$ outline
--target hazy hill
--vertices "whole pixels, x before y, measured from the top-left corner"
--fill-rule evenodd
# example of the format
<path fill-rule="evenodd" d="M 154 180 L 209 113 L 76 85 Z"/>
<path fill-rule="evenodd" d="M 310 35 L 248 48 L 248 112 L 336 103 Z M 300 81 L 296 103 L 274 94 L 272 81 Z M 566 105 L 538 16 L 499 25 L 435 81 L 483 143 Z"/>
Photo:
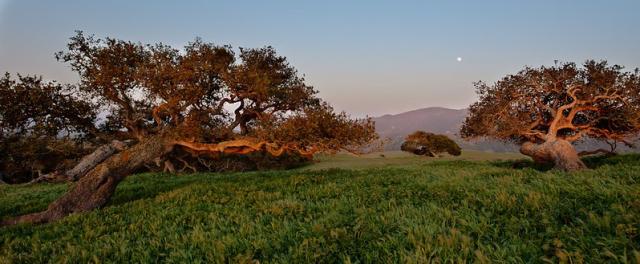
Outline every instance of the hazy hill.
<path fill-rule="evenodd" d="M 447 135 L 453 139 L 464 149 L 500 152 L 517 152 L 519 147 L 493 140 L 485 140 L 470 142 L 463 140 L 459 137 L 459 130 L 467 114 L 467 109 L 451 109 L 440 107 L 429 107 L 392 115 L 387 114 L 379 117 L 373 118 L 376 123 L 376 130 L 382 138 L 388 138 L 392 140 L 385 147 L 386 150 L 399 150 L 404 138 L 409 134 L 417 130 L 421 130 L 434 133 Z M 608 145 L 602 142 L 591 140 L 587 140 L 576 145 L 578 150 L 603 148 L 608 149 Z M 618 151 L 623 152 L 634 152 L 638 151 L 626 147 L 622 144 L 619 144 Z"/>
<path fill-rule="evenodd" d="M 392 115 L 386 115 L 375 118 L 377 132 L 382 136 L 395 137 L 399 136 L 402 137 L 417 130 L 427 130 L 435 133 L 453 135 L 457 134 L 462 123 L 467 114 L 467 109 L 458 110 L 439 107 L 430 107 Z"/>
<path fill-rule="evenodd" d="M 453 139 L 465 149 L 471 149 L 487 151 L 495 151 L 499 152 L 506 151 L 516 151 L 517 149 L 513 146 L 494 141 L 466 142 L 458 137 L 460 127 L 467 114 L 467 109 L 451 109 L 440 107 L 429 107 L 392 115 L 389 114 L 374 118 L 376 125 L 376 130 L 382 138 L 390 138 L 391 142 L 386 147 L 387 150 L 399 150 L 402 142 L 405 136 L 417 130 L 422 130 L 439 134 L 443 134 L 447 135 Z"/>

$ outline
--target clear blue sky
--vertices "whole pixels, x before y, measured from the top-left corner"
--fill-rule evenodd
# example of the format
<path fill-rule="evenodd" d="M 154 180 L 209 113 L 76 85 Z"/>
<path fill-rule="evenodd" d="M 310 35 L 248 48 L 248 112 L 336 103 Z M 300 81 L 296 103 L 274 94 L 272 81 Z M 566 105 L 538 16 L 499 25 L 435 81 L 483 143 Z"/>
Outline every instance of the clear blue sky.
<path fill-rule="evenodd" d="M 344 110 L 356 116 L 396 113 L 428 106 L 464 108 L 476 99 L 472 82 L 479 80 L 493 82 L 501 76 L 518 71 L 525 65 L 552 65 L 554 60 L 582 62 L 588 58 L 603 59 L 632 68 L 640 67 L 640 1 L 551 1 L 292 1 L 107 1 L 58 1 L 0 0 L 0 72 L 42 74 L 45 78 L 73 82 L 76 76 L 63 64 L 55 61 L 52 53 L 64 49 L 68 38 L 78 29 L 102 37 L 107 36 L 142 42 L 160 42 L 180 46 L 198 36 L 207 41 L 241 47 L 273 46 L 293 64 L 320 91 L 320 95 L 340 110 Z"/>

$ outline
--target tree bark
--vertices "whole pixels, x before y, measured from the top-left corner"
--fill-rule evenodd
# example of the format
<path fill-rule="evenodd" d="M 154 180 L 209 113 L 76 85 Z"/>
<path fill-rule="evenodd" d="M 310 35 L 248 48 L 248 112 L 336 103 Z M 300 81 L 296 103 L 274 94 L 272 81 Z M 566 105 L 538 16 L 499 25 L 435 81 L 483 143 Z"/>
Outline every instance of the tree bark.
<path fill-rule="evenodd" d="M 143 140 L 132 147 L 110 157 L 91 170 L 74 185 L 71 190 L 55 201 L 51 203 L 46 211 L 21 216 L 0 222 L 0 226 L 12 225 L 22 223 L 34 223 L 38 224 L 54 221 L 73 213 L 86 212 L 105 205 L 113 194 L 119 182 L 134 171 L 144 165 L 144 163 L 152 161 L 156 158 L 168 153 L 172 150 L 173 142 L 159 136 L 155 136 Z"/>
<path fill-rule="evenodd" d="M 50 173 L 41 175 L 38 177 L 32 180 L 27 183 L 28 185 L 46 182 L 49 183 L 60 183 L 65 182 L 70 180 L 69 178 L 55 171 Z"/>
<path fill-rule="evenodd" d="M 552 139 L 541 144 L 537 144 L 530 142 L 526 142 L 521 146 L 520 151 L 523 154 L 531 157 L 536 163 L 543 164 L 554 164 L 555 168 L 567 171 L 575 171 L 587 168 L 585 164 L 581 161 L 577 152 L 570 142 L 562 139 Z"/>
<path fill-rule="evenodd" d="M 176 145 L 198 152 L 246 154 L 258 151 L 266 151 L 273 155 L 278 156 L 284 153 L 286 149 L 293 150 L 287 146 L 274 146 L 268 142 L 246 139 L 241 139 L 209 144 L 205 143 L 182 141 L 158 135 L 143 139 L 139 143 L 112 156 L 102 162 L 90 171 L 83 177 L 64 195 L 50 204 L 46 211 L 21 216 L 0 222 L 0 226 L 14 225 L 21 223 L 32 223 L 37 224 L 46 223 L 60 219 L 70 214 L 90 211 L 105 205 L 113 194 L 118 184 L 127 176 L 147 163 L 161 160 L 162 156 L 169 154 Z M 303 156 L 315 153 L 319 150 L 314 147 L 309 150 L 293 149 Z"/>
<path fill-rule="evenodd" d="M 100 146 L 95 151 L 88 155 L 84 156 L 76 166 L 63 174 L 70 180 L 75 181 L 79 180 L 82 176 L 86 175 L 89 171 L 108 158 L 117 152 L 124 150 L 127 146 L 126 142 L 115 140 L 114 139 L 111 143 Z"/>
<path fill-rule="evenodd" d="M 108 158 L 118 152 L 123 150 L 128 146 L 127 142 L 113 140 L 111 143 L 100 146 L 93 152 L 85 156 L 71 169 L 63 173 L 60 173 L 56 171 L 42 175 L 32 180 L 27 184 L 33 184 L 45 182 L 56 183 L 79 180 L 82 176 L 86 175 L 89 171 Z"/>

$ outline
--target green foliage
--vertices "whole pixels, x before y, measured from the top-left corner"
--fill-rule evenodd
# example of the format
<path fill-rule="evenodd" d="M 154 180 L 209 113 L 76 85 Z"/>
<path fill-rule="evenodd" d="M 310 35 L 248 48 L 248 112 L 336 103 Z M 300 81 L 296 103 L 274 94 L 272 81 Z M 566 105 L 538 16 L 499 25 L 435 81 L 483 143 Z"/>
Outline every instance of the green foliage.
<path fill-rule="evenodd" d="M 57 138 L 42 136 L 12 136 L 0 141 L 0 176 L 0 180 L 10 184 L 27 182 L 37 177 L 41 174 L 49 173 L 55 171 L 64 171 L 73 167 L 77 161 L 84 155 L 90 153 L 91 149 L 83 148 L 80 139 L 75 139 Z"/>
<path fill-rule="evenodd" d="M 18 75 L 15 79 L 7 72 L 4 76 L 0 77 L 0 140 L 15 136 L 45 136 L 54 137 L 62 135 L 68 135 L 72 133 L 85 134 L 92 132 L 94 121 L 96 117 L 96 112 L 93 104 L 83 99 L 78 90 L 73 86 L 64 86 L 54 82 L 43 81 L 42 77 Z"/>
<path fill-rule="evenodd" d="M 398 167 L 422 165 L 432 162 L 461 160 L 474 161 L 487 161 L 510 160 L 523 159 L 527 157 L 518 153 L 513 153 L 505 152 L 501 153 L 495 152 L 486 152 L 470 150 L 466 150 L 459 156 L 446 156 L 436 159 L 429 159 L 403 151 L 387 151 L 382 153 L 372 153 L 356 156 L 344 153 L 332 155 L 316 155 L 314 158 L 314 163 L 307 167 L 310 170 L 316 170 L 337 168 L 344 169 L 366 169 L 380 167 L 390 168 L 391 167 Z"/>
<path fill-rule="evenodd" d="M 506 162 L 436 161 L 398 167 L 383 167 L 355 170 L 335 169 L 315 171 L 301 170 L 223 174 L 193 174 L 189 175 L 143 174 L 130 177 L 120 184 L 110 204 L 105 208 L 84 214 L 72 215 L 58 222 L 41 226 L 17 226 L 0 229 L 0 262 L 159 262 L 248 262 L 255 259 L 262 263 L 357 262 L 394 262 L 427 263 L 431 261 L 448 262 L 507 262 L 636 263 L 640 258 L 640 154 L 585 160 L 593 169 L 574 174 L 554 170 L 512 169 Z M 41 210 L 65 189 L 65 185 L 44 184 L 37 186 L 0 186 L 0 215 L 7 217 Z"/>
<path fill-rule="evenodd" d="M 81 143 L 85 138 L 95 132 L 93 124 L 96 114 L 93 104 L 82 99 L 82 94 L 73 86 L 43 81 L 41 77 L 19 75 L 14 78 L 6 72 L 0 79 L 0 180 L 9 183 L 19 183 L 28 181 L 42 173 L 48 173 L 68 166 L 70 161 L 85 153 Z"/>
<path fill-rule="evenodd" d="M 461 154 L 461 148 L 451 139 L 444 135 L 440 135 L 422 131 L 416 131 L 406 137 L 406 141 L 401 145 L 401 150 L 413 153 L 417 155 L 422 155 L 435 156 L 435 154 L 446 152 L 451 155 L 458 156 Z"/>

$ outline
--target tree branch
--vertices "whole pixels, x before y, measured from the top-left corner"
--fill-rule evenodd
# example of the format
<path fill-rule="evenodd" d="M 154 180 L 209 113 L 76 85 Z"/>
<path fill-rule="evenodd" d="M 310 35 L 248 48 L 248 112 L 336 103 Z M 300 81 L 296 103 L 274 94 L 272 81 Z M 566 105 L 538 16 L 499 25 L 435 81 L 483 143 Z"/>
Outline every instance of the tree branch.
<path fill-rule="evenodd" d="M 596 149 L 598 150 L 588 151 L 582 151 L 577 154 L 580 156 L 584 156 L 597 154 L 601 153 L 607 155 L 615 155 L 615 152 L 604 149 Z"/>
<path fill-rule="evenodd" d="M 562 106 L 557 109 L 555 113 L 554 112 L 555 117 L 551 123 L 547 135 L 548 137 L 555 138 L 559 129 L 558 130 L 558 126 L 561 122 L 563 123 L 567 123 L 564 114 L 565 110 L 573 108 L 579 101 L 575 94 L 579 90 L 581 86 L 577 85 L 574 85 L 568 88 L 567 95 L 572 98 L 572 102 L 568 104 Z"/>

